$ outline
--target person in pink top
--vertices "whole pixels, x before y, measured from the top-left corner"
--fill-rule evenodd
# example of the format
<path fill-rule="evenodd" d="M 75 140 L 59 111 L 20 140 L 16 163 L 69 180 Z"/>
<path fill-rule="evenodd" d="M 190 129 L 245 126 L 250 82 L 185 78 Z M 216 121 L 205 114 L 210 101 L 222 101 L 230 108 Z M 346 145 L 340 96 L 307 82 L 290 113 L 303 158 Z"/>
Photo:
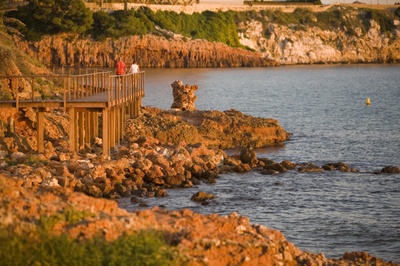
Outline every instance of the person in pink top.
<path fill-rule="evenodd" d="M 118 61 L 116 64 L 116 74 L 119 75 L 124 75 L 126 70 L 126 65 L 122 60 L 120 57 Z"/>

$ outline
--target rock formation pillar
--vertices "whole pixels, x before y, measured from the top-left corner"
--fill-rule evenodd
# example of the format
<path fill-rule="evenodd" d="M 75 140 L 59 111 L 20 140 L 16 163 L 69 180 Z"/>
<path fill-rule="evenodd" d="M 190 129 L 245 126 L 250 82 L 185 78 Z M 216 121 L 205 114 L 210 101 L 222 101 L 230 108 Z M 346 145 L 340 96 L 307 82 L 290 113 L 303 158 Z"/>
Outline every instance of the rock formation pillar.
<path fill-rule="evenodd" d="M 194 85 L 190 86 L 189 84 L 184 85 L 181 80 L 176 80 L 175 82 L 171 84 L 171 85 L 173 89 L 173 93 L 174 101 L 171 107 L 172 108 L 174 108 L 182 110 L 196 110 L 195 105 L 195 101 L 197 97 L 193 93 L 198 89 L 198 85 Z"/>

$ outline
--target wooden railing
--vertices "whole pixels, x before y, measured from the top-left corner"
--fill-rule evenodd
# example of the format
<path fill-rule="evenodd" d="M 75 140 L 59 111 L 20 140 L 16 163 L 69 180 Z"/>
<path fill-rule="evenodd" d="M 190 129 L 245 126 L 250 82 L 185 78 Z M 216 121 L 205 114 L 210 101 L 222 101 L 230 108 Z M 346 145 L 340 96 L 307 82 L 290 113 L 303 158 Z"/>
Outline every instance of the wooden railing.
<path fill-rule="evenodd" d="M 65 109 L 68 102 L 72 102 L 78 100 L 83 101 L 89 97 L 103 93 L 108 93 L 102 98 L 96 98 L 100 102 L 107 102 L 109 106 L 117 105 L 130 100 L 136 97 L 144 97 L 144 72 L 122 75 L 118 76 L 112 75 L 110 71 L 72 75 L 68 74 L 48 75 L 25 75 L 27 76 L 14 75 L 0 76 L 0 103 L 12 103 L 14 107 L 19 108 L 20 103 L 51 102 L 62 102 Z M 52 91 L 51 95 L 44 93 L 46 91 Z"/>
<path fill-rule="evenodd" d="M 108 105 L 111 106 L 117 105 L 122 103 L 127 102 L 139 97 L 144 97 L 144 72 L 138 72 L 140 73 L 121 75 L 111 75 L 109 84 L 108 93 Z"/>

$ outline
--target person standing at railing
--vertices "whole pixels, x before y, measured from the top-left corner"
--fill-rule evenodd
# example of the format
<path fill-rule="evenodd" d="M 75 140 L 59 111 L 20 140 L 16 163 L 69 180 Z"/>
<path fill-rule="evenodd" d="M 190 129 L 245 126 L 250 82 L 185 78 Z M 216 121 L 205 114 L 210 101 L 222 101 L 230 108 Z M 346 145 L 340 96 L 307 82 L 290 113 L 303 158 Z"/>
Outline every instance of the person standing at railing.
<path fill-rule="evenodd" d="M 134 59 L 133 62 L 129 70 L 128 74 L 134 74 L 139 72 L 139 66 L 135 63 Z M 138 79 L 137 75 L 133 75 L 133 82 L 134 88 L 136 88 L 138 83 L 138 82 L 137 78 Z"/>
<path fill-rule="evenodd" d="M 119 75 L 124 75 L 126 71 L 126 65 L 122 60 L 122 58 L 119 58 L 117 63 L 116 64 L 116 74 Z"/>
<path fill-rule="evenodd" d="M 139 67 L 135 62 L 134 60 L 129 70 L 128 74 L 132 74 L 140 72 L 139 71 Z"/>

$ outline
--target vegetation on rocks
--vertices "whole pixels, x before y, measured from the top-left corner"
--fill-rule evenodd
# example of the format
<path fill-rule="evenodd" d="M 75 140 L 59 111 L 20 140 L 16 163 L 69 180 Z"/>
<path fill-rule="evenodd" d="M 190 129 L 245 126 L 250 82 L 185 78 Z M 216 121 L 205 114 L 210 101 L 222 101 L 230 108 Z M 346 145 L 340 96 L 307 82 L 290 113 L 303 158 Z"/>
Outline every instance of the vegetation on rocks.
<path fill-rule="evenodd" d="M 350 7 L 338 6 L 334 6 L 323 12 L 314 12 L 306 8 L 297 8 L 291 13 L 284 12 L 280 10 L 272 10 L 268 9 L 257 11 L 251 10 L 253 11 L 238 12 L 236 15 L 236 19 L 237 23 L 253 20 L 262 22 L 266 35 L 268 35 L 268 27 L 270 23 L 275 23 L 281 25 L 286 25 L 291 26 L 296 30 L 304 30 L 308 27 L 318 27 L 324 30 L 340 29 L 345 31 L 351 35 L 356 35 L 355 28 L 360 28 L 364 34 L 368 31 L 371 26 L 370 20 L 372 19 L 380 24 L 381 32 L 389 32 L 396 27 L 393 23 L 393 20 L 400 17 L 396 12 L 392 12 L 388 10 L 378 10 L 365 8 L 363 9 L 358 9 Z"/>
<path fill-rule="evenodd" d="M 71 238 L 65 235 L 54 235 L 42 229 L 35 238 L 29 235 L 16 234 L 10 231 L 0 230 L 0 254 L 1 264 L 10 266 L 25 265 L 64 265 L 68 266 L 83 265 L 92 266 L 105 265 L 166 265 L 164 266 L 183 265 L 182 261 L 172 247 L 167 244 L 161 232 L 151 231 L 146 230 L 128 235 L 124 235 L 115 240 L 109 242 L 104 239 L 99 237 L 80 241 Z"/>
<path fill-rule="evenodd" d="M 238 38 L 238 26 L 242 22 L 253 20 L 262 22 L 265 29 L 265 34 L 268 34 L 267 28 L 270 23 L 276 23 L 282 25 L 291 25 L 297 30 L 304 30 L 308 27 L 318 27 L 324 30 L 337 29 L 344 29 L 349 35 L 357 35 L 355 29 L 360 28 L 364 35 L 371 26 L 370 22 L 371 18 L 378 23 L 383 33 L 390 32 L 395 26 L 392 21 L 399 18 L 399 9 L 394 11 L 334 6 L 326 11 L 320 12 L 314 12 L 307 8 L 297 8 L 291 13 L 284 12 L 280 9 L 276 10 L 266 9 L 258 11 L 253 10 L 236 12 L 237 11 L 218 12 L 206 11 L 199 13 L 188 14 L 171 11 L 159 11 L 155 12 L 149 8 L 143 6 L 137 9 L 125 10 L 119 10 L 109 13 L 102 11 L 93 12 L 86 8 L 81 0 L 67 1 L 59 1 L 48 0 L 39 2 L 31 1 L 29 5 L 20 7 L 17 12 L 9 12 L 7 16 L 16 18 L 22 21 L 24 25 L 15 25 L 25 36 L 29 40 L 39 40 L 43 35 L 63 33 L 73 33 L 89 35 L 98 41 L 109 37 L 116 38 L 126 36 L 152 34 L 160 34 L 160 30 L 170 32 L 170 37 L 177 34 L 194 39 L 202 39 L 224 43 L 232 47 L 242 47 Z"/>
<path fill-rule="evenodd" d="M 43 34 L 56 34 L 66 32 L 81 34 L 91 28 L 93 23 L 92 12 L 87 8 L 82 0 L 44 0 L 40 1 L 29 1 L 29 4 L 24 6 L 19 7 L 17 12 L 10 12 L 18 19 L 22 21 L 26 26 L 19 30 L 30 40 L 38 40 Z"/>

